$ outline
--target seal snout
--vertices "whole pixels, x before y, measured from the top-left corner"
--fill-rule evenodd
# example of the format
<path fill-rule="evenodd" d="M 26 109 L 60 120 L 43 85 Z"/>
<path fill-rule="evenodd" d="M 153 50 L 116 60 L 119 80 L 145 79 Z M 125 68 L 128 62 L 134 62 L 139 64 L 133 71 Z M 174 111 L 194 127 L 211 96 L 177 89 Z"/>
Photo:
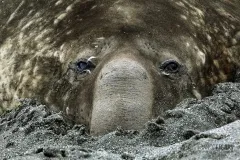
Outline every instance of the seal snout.
<path fill-rule="evenodd" d="M 101 70 L 98 76 L 96 81 L 95 86 L 92 115 L 90 130 L 92 134 L 97 134 L 106 133 L 114 130 L 119 126 L 125 129 L 139 129 L 143 128 L 145 122 L 146 122 L 151 118 L 153 97 L 152 86 L 151 78 L 146 69 L 137 61 L 131 58 L 120 57 L 112 60 L 105 64 Z"/>

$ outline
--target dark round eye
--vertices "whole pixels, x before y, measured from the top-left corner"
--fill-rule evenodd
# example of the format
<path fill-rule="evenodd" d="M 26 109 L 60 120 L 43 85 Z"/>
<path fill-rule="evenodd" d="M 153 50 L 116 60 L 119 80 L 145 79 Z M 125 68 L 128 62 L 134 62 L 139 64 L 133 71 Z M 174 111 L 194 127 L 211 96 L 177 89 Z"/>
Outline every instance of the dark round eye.
<path fill-rule="evenodd" d="M 89 72 L 96 67 L 95 66 L 90 60 L 88 60 L 84 61 L 86 60 L 81 60 L 75 63 L 77 67 L 78 71 L 83 72 L 81 73 Z"/>
<path fill-rule="evenodd" d="M 78 63 L 76 64 L 79 70 L 80 69 L 82 71 L 88 69 L 89 67 L 88 63 L 83 61 L 78 61 L 80 62 L 76 62 Z"/>
<path fill-rule="evenodd" d="M 173 60 L 167 60 L 163 62 L 160 67 L 161 70 L 168 73 L 177 73 L 179 70 L 181 66 L 177 61 Z"/>

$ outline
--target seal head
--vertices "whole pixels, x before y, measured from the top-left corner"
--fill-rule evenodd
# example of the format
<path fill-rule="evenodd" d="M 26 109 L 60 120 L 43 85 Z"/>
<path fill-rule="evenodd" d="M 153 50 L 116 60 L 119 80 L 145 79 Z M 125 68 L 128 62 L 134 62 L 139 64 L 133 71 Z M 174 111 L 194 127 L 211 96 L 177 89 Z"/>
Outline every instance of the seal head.
<path fill-rule="evenodd" d="M 0 5 L 0 16 L 1 35 L 0 58 L 0 101 L 3 111 L 14 105 L 15 99 L 24 98 L 35 98 L 55 109 L 61 111 L 72 121 L 86 125 L 91 133 L 96 135 L 115 130 L 119 125 L 124 129 L 141 129 L 148 120 L 163 114 L 166 110 L 174 108 L 182 99 L 190 97 L 201 98 L 209 94 L 212 86 L 217 83 L 232 80 L 235 70 L 239 67 L 240 53 L 239 41 L 240 21 L 240 1 L 236 0 L 228 1 L 202 1 L 180 0 L 175 1 L 113 0 L 49 1 L 45 0 L 28 2 L 19 0 L 19 3 L 1 2 L 6 5 Z"/>

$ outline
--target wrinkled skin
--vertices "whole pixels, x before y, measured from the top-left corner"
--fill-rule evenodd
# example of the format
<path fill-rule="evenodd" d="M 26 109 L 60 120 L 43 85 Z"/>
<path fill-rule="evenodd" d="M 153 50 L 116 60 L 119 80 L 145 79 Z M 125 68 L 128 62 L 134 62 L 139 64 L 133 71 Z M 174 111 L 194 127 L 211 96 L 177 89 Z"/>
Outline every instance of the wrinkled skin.
<path fill-rule="evenodd" d="M 92 134 L 102 134 L 114 130 L 119 126 L 125 129 L 141 129 L 148 120 L 162 114 L 166 110 L 171 109 L 184 98 L 191 97 L 202 98 L 208 94 L 213 84 L 231 80 L 239 64 L 240 38 L 240 0 L 201 1 L 179 0 L 175 1 L 171 0 L 94 0 L 58 1 L 11 0 L 0 2 L 0 27 L 0 102 L 3 110 L 14 107 L 16 99 L 29 97 L 35 98 L 55 109 L 63 111 L 66 117 L 77 123 L 86 124 Z"/>

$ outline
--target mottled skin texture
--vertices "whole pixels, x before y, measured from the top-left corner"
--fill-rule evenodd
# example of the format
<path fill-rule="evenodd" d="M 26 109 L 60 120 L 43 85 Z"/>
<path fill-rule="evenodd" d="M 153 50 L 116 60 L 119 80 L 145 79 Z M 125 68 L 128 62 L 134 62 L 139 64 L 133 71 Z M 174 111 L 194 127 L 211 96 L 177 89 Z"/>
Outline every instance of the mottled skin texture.
<path fill-rule="evenodd" d="M 146 121 L 162 114 L 166 110 L 171 109 L 184 98 L 191 97 L 201 98 L 208 94 L 213 84 L 231 80 L 236 70 L 239 66 L 240 54 L 240 0 L 211 0 L 207 1 L 177 0 L 102 0 L 50 1 L 16 0 L 14 1 L 0 1 L 0 102 L 2 110 L 9 109 L 15 106 L 16 99 L 21 98 L 33 97 L 55 109 L 62 110 L 67 117 L 75 122 L 86 124 L 92 134 L 99 134 L 114 130 L 119 126 L 125 129 L 141 129 Z M 97 57 L 90 60 L 95 66 L 88 71 L 80 72 L 77 63 L 82 59 L 86 60 L 92 56 Z M 176 72 L 167 72 L 163 69 L 163 63 L 170 60 L 179 64 Z"/>

